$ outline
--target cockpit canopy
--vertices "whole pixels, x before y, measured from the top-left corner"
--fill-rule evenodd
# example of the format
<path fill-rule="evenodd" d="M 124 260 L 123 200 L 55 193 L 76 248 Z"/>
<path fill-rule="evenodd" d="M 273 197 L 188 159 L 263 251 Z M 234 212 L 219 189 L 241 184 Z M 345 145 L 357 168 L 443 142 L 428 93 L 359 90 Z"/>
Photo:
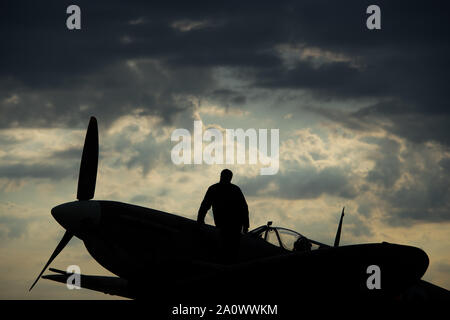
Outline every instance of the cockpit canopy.
<path fill-rule="evenodd" d="M 295 231 L 286 228 L 280 227 L 272 227 L 270 221 L 268 224 L 257 228 L 249 232 L 249 236 L 250 235 L 254 237 L 263 239 L 271 244 L 289 251 L 309 251 L 319 249 L 323 247 L 329 247 L 326 245 L 321 243 L 307 238 L 301 234 Z"/>

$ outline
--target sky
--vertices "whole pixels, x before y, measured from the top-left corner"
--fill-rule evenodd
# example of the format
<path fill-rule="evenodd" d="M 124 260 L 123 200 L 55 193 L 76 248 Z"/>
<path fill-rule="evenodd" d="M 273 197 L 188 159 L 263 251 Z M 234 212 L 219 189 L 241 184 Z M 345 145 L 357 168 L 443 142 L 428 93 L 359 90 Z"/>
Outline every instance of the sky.
<path fill-rule="evenodd" d="M 431 262 L 424 279 L 450 290 L 450 118 L 448 78 L 450 49 L 447 3 L 439 1 L 332 1 L 190 1 L 157 3 L 144 1 L 6 1 L 0 4 L 2 49 L 0 53 L 0 299 L 107 299 L 112 297 L 87 290 L 68 290 L 64 285 L 41 279 L 31 293 L 28 289 L 65 232 L 51 216 L 51 207 L 75 200 L 78 172 L 85 132 L 90 116 L 95 116 L 99 124 L 100 156 L 95 199 L 115 200 L 153 208 L 194 219 L 207 187 L 218 181 L 220 171 L 226 167 L 234 172 L 233 182 L 240 186 L 249 204 L 251 229 L 272 221 L 277 225 L 296 230 L 308 237 L 329 244 L 333 242 L 342 207 L 347 208 L 341 238 L 342 245 L 385 241 L 416 246 L 427 252 Z M 260 175 L 261 164 L 174 164 L 170 154 L 176 143 L 171 140 L 171 134 L 177 127 L 193 132 L 195 120 L 202 121 L 203 129 L 279 129 L 279 171 L 273 175 Z M 112 275 L 92 259 L 81 241 L 74 238 L 50 266 L 61 269 L 78 264 L 83 274 Z M 381 30 L 368 30 L 366 7 L 375 3 L 381 8 Z M 68 30 L 66 7 L 77 4 L 81 10 L 81 30 Z M 209 213 L 206 223 L 214 223 Z"/>

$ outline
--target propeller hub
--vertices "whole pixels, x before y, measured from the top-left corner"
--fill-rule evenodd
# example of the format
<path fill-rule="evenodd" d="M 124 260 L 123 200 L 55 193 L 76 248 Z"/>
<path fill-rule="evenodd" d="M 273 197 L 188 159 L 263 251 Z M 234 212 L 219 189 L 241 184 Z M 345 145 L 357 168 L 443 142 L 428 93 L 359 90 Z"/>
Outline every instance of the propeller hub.
<path fill-rule="evenodd" d="M 90 229 L 99 225 L 101 217 L 101 208 L 98 201 L 90 200 L 92 201 L 76 201 L 62 204 L 55 207 L 51 210 L 51 214 L 60 225 L 77 236 L 84 233 Z"/>

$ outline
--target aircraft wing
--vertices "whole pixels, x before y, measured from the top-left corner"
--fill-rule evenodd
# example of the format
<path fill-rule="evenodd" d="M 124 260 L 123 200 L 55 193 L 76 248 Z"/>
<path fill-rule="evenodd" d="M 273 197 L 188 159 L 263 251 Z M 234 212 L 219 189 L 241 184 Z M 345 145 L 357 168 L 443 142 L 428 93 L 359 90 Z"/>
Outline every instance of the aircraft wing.
<path fill-rule="evenodd" d="M 418 282 L 407 289 L 403 294 L 404 298 L 408 300 L 421 300 L 430 301 L 428 300 L 437 301 L 450 301 L 450 292 L 444 288 L 438 286 L 424 280 L 419 280 Z"/>
<path fill-rule="evenodd" d="M 111 295 L 115 295 L 128 298 L 134 298 L 133 294 L 129 291 L 128 286 L 128 281 L 122 278 L 118 277 L 104 276 L 84 275 L 80 275 L 80 287 L 100 292 Z M 61 270 L 50 268 L 49 270 L 55 273 L 50 275 L 45 275 L 41 278 L 47 279 L 66 284 L 68 279 L 72 274 Z"/>
<path fill-rule="evenodd" d="M 306 252 L 298 252 L 272 256 L 237 264 L 228 265 L 223 270 L 219 270 L 208 279 L 198 279 L 192 285 L 204 292 L 211 292 L 211 286 L 216 288 L 239 287 L 248 288 L 252 295 L 261 295 L 265 297 L 272 293 L 281 298 L 292 296 L 292 290 L 283 290 L 279 284 L 286 284 L 295 289 L 295 295 L 296 299 L 312 297 L 320 297 L 324 299 L 345 298 L 384 298 L 389 299 L 396 296 L 420 279 L 425 272 L 428 265 L 428 259 L 425 253 L 417 248 L 385 243 L 367 244 L 328 248 Z M 382 285 L 381 290 L 370 290 L 367 284 L 368 275 L 367 268 L 374 264 L 379 265 L 382 270 Z M 272 284 L 268 290 L 268 280 Z M 242 289 L 243 294 L 247 294 L 245 289 Z M 421 285 L 427 285 L 424 281 Z"/>

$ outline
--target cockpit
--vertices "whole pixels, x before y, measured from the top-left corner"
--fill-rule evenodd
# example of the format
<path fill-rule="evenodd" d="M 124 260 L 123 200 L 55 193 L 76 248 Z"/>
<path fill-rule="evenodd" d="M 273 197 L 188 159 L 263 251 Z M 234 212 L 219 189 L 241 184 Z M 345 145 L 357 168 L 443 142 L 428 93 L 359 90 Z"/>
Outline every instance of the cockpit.
<path fill-rule="evenodd" d="M 307 238 L 301 234 L 295 231 L 281 227 L 272 227 L 272 222 L 270 221 L 265 225 L 257 228 L 249 232 L 248 234 L 253 237 L 262 239 L 278 247 L 280 247 L 286 250 L 291 251 L 301 252 L 314 250 L 329 246 Z"/>

